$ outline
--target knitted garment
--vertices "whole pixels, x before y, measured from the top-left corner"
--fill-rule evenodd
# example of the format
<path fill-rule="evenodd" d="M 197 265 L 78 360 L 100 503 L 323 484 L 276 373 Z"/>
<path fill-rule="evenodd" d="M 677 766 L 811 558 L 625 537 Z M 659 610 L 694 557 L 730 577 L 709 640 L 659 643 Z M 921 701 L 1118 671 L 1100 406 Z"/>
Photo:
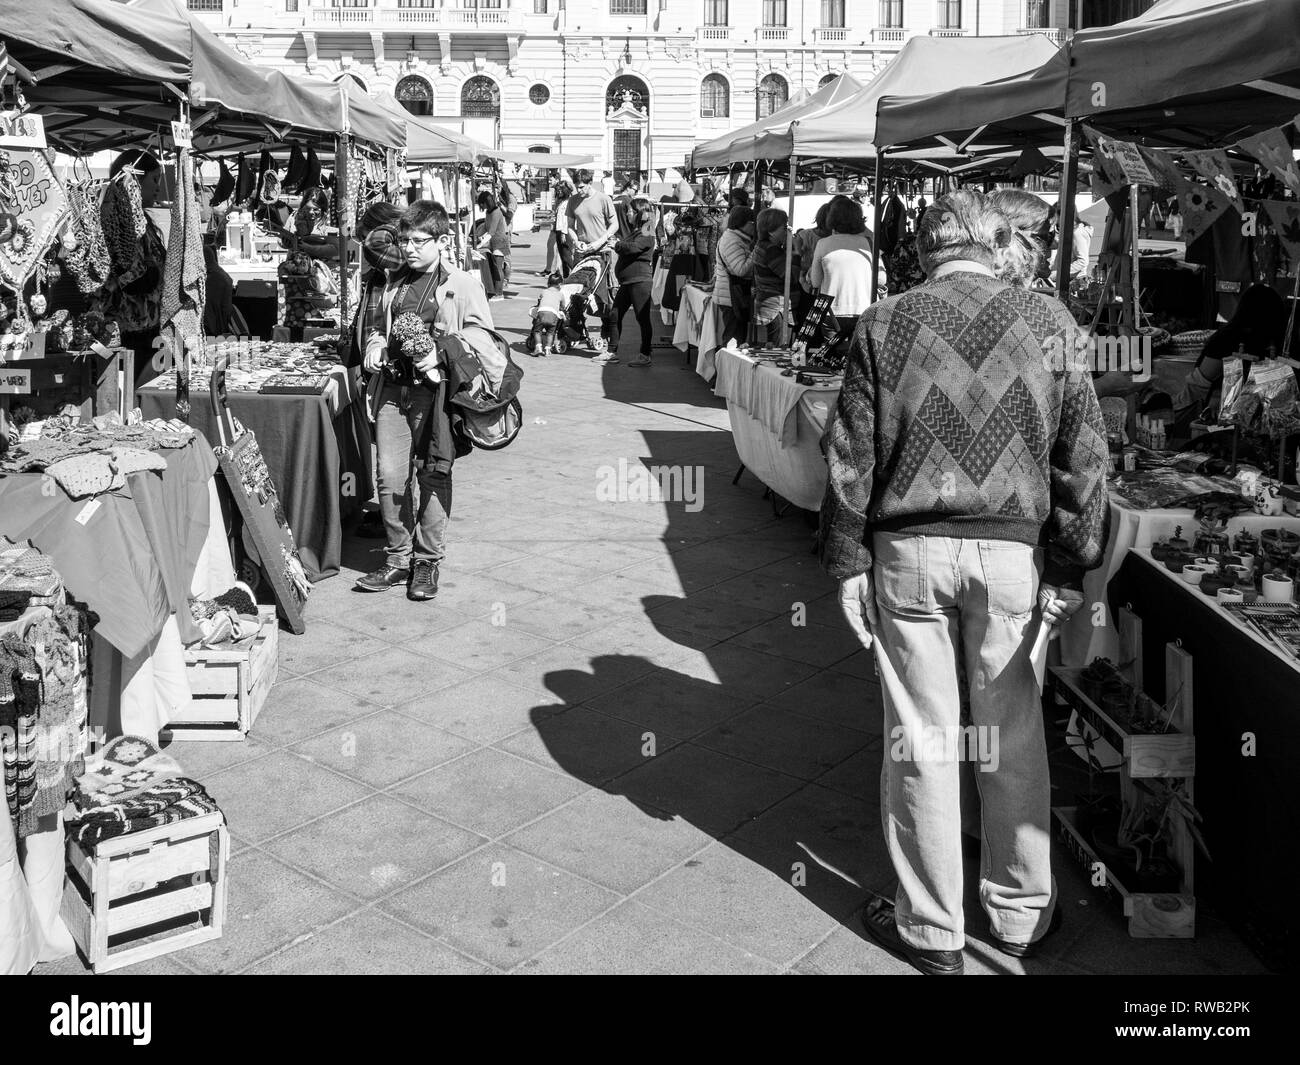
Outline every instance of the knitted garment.
<path fill-rule="evenodd" d="M 161 752 L 156 745 L 143 737 L 125 735 L 111 740 L 105 747 L 87 758 L 84 772 L 77 782 L 77 788 L 72 800 L 81 817 L 101 807 L 113 807 L 165 781 L 182 775 L 182 770 L 174 758 Z"/>
<path fill-rule="evenodd" d="M 202 244 L 203 228 L 194 189 L 194 164 L 190 153 L 181 153 L 176 193 L 172 206 L 168 251 L 165 259 L 159 309 L 159 323 L 177 356 L 185 349 L 183 345 L 202 343 L 202 318 L 206 297 L 206 269 Z M 198 348 L 191 348 L 192 354 L 199 354 Z"/>
<path fill-rule="evenodd" d="M 216 803 L 198 783 L 189 778 L 177 777 L 159 783 L 124 802 L 92 811 L 69 822 L 70 836 L 83 846 L 89 847 L 101 841 L 150 829 L 220 811 Z"/>
<path fill-rule="evenodd" d="M 119 273 L 126 273 L 134 268 L 139 250 L 139 235 L 136 230 L 131 198 L 125 187 L 125 182 L 113 181 L 106 187 L 100 206 L 100 223 L 113 270 Z"/>
<path fill-rule="evenodd" d="M 3 759 L 5 797 L 10 817 L 17 822 L 21 813 L 33 804 L 36 794 L 37 720 L 41 696 L 41 676 L 34 648 L 12 633 L 0 640 L 0 755 Z"/>
<path fill-rule="evenodd" d="M 819 541 L 823 566 L 838 579 L 870 570 L 872 531 L 1013 541 L 1047 548 L 1045 582 L 1075 582 L 1102 561 L 1108 530 L 1107 449 L 1104 425 L 1089 374 L 1050 369 L 1051 338 L 1073 338 L 1078 328 L 1065 306 L 1055 299 L 1013 287 L 981 273 L 957 271 L 868 308 L 855 328 L 843 390 L 828 438 L 829 483 L 822 508 Z"/>
<path fill-rule="evenodd" d="M 99 204 L 94 194 L 86 185 L 76 185 L 69 188 L 68 197 L 72 213 L 71 233 L 77 243 L 64 259 L 65 265 L 83 295 L 92 293 L 104 285 L 111 273 L 112 265 L 101 220 Z"/>

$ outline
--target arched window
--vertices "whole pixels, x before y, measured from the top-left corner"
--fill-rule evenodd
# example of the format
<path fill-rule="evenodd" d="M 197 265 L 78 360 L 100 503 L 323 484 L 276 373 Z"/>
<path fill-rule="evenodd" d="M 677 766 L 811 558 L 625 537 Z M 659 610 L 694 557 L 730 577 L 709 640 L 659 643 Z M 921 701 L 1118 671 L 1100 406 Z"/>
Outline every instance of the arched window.
<path fill-rule="evenodd" d="M 476 75 L 464 83 L 461 92 L 461 114 L 470 117 L 484 117 L 497 118 L 500 114 L 500 94 L 499 87 L 491 78 L 481 75 Z"/>
<path fill-rule="evenodd" d="M 725 79 L 719 74 L 708 74 L 701 83 L 700 113 L 702 118 L 729 118 L 729 88 Z"/>
<path fill-rule="evenodd" d="M 551 148 L 546 145 L 533 145 L 527 149 L 529 153 L 544 154 L 548 154 L 551 152 Z"/>
<path fill-rule="evenodd" d="M 767 117 L 787 104 L 789 100 L 789 86 L 785 78 L 777 74 L 769 74 L 760 81 L 756 94 L 757 100 L 757 117 L 761 119 Z"/>
<path fill-rule="evenodd" d="M 618 109 L 627 103 L 648 114 L 650 94 L 646 84 L 639 78 L 629 75 L 616 77 L 609 85 L 606 96 L 606 111 Z"/>
<path fill-rule="evenodd" d="M 368 93 L 368 88 L 365 82 L 355 73 L 348 71 L 337 76 L 334 80 L 336 83 L 341 82 L 346 79 L 350 79 L 363 92 Z"/>
<path fill-rule="evenodd" d="M 832 73 L 826 75 L 820 79 L 818 88 L 821 88 L 826 86 L 836 80 L 839 76 L 838 74 Z"/>
<path fill-rule="evenodd" d="M 394 95 L 407 111 L 418 116 L 429 116 L 433 114 L 433 91 L 429 81 L 418 75 L 408 75 L 399 81 L 394 90 Z"/>

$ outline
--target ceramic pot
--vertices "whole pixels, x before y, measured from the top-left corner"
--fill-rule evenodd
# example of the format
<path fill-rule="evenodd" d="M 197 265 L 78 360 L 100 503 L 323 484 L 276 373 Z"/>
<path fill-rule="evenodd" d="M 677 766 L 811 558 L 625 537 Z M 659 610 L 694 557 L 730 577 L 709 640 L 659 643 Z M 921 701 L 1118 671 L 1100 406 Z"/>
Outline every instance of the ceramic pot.
<path fill-rule="evenodd" d="M 1192 564 L 1183 566 L 1180 574 L 1183 580 L 1190 585 L 1197 586 L 1208 573 L 1207 567 L 1197 564 Z"/>
<path fill-rule="evenodd" d="M 1216 600 L 1221 603 L 1240 603 L 1244 601 L 1244 594 L 1240 589 L 1229 587 L 1221 587 L 1216 594 Z"/>
<path fill-rule="evenodd" d="M 1265 574 L 1262 579 L 1261 590 L 1263 599 L 1268 602 L 1283 603 L 1290 603 L 1294 601 L 1294 581 L 1288 577 L 1281 577 L 1271 574 Z"/>

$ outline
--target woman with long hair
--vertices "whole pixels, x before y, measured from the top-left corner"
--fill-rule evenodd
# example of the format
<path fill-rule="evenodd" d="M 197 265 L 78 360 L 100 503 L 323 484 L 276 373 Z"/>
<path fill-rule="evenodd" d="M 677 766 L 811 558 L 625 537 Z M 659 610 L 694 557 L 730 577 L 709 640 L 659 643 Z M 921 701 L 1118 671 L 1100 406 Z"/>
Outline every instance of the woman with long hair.
<path fill-rule="evenodd" d="M 759 213 L 756 222 L 756 240 L 750 257 L 753 268 L 754 284 L 755 324 L 765 329 L 757 335 L 770 346 L 780 345 L 784 338 L 784 305 L 786 266 L 786 248 L 788 216 L 783 209 L 767 208 Z"/>
<path fill-rule="evenodd" d="M 567 275 L 572 265 L 572 252 L 567 246 L 567 202 L 573 191 L 572 186 L 566 181 L 561 180 L 556 182 L 554 189 L 553 216 L 552 227 L 547 239 L 547 250 L 546 269 L 543 276 L 559 273 L 562 277 Z"/>
<path fill-rule="evenodd" d="M 622 321 L 629 307 L 634 311 L 640 334 L 640 353 L 628 365 L 635 367 L 649 367 L 651 363 L 652 337 L 651 309 L 652 265 L 655 246 L 656 211 L 647 203 L 635 203 L 627 215 L 631 232 L 615 244 L 616 262 L 615 271 L 619 286 L 614 298 L 612 319 L 609 329 L 610 356 L 617 356 Z"/>
<path fill-rule="evenodd" d="M 488 271 L 485 285 L 490 301 L 504 300 L 504 286 L 506 274 L 505 260 L 509 252 L 509 238 L 505 217 L 493 192 L 483 190 L 476 199 L 476 204 L 484 215 L 479 224 L 477 249 L 485 254 Z"/>
<path fill-rule="evenodd" d="M 792 297 L 795 301 L 795 322 L 802 322 L 813 300 L 814 288 L 809 275 L 816 246 L 820 240 L 832 234 L 827 221 L 830 207 L 830 200 L 818 207 L 813 226 L 799 231 L 793 238 L 794 244 L 792 251 L 792 268 L 795 272 L 792 278 Z M 796 288 L 793 283 L 796 277 L 799 282 Z"/>

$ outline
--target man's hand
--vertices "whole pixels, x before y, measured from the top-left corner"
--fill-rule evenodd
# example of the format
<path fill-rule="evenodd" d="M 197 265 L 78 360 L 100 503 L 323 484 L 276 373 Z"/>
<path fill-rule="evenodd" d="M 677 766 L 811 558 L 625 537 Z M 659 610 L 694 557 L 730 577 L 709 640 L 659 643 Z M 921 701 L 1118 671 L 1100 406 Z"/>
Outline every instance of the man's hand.
<path fill-rule="evenodd" d="M 872 629 L 878 622 L 872 574 L 868 571 L 841 581 L 839 596 L 841 609 L 851 628 L 865 649 L 870 649 L 873 641 Z"/>
<path fill-rule="evenodd" d="M 363 361 L 363 367 L 369 373 L 378 373 L 386 361 L 386 348 L 381 344 L 372 344 L 367 346 L 366 352 Z"/>
<path fill-rule="evenodd" d="M 1057 588 L 1046 584 L 1040 584 L 1038 602 L 1044 625 L 1059 626 L 1065 623 L 1083 604 L 1084 599 L 1082 592 L 1070 589 Z"/>
<path fill-rule="evenodd" d="M 437 383 L 441 378 L 439 367 L 440 353 L 435 349 L 414 363 L 415 369 L 433 383 Z"/>

